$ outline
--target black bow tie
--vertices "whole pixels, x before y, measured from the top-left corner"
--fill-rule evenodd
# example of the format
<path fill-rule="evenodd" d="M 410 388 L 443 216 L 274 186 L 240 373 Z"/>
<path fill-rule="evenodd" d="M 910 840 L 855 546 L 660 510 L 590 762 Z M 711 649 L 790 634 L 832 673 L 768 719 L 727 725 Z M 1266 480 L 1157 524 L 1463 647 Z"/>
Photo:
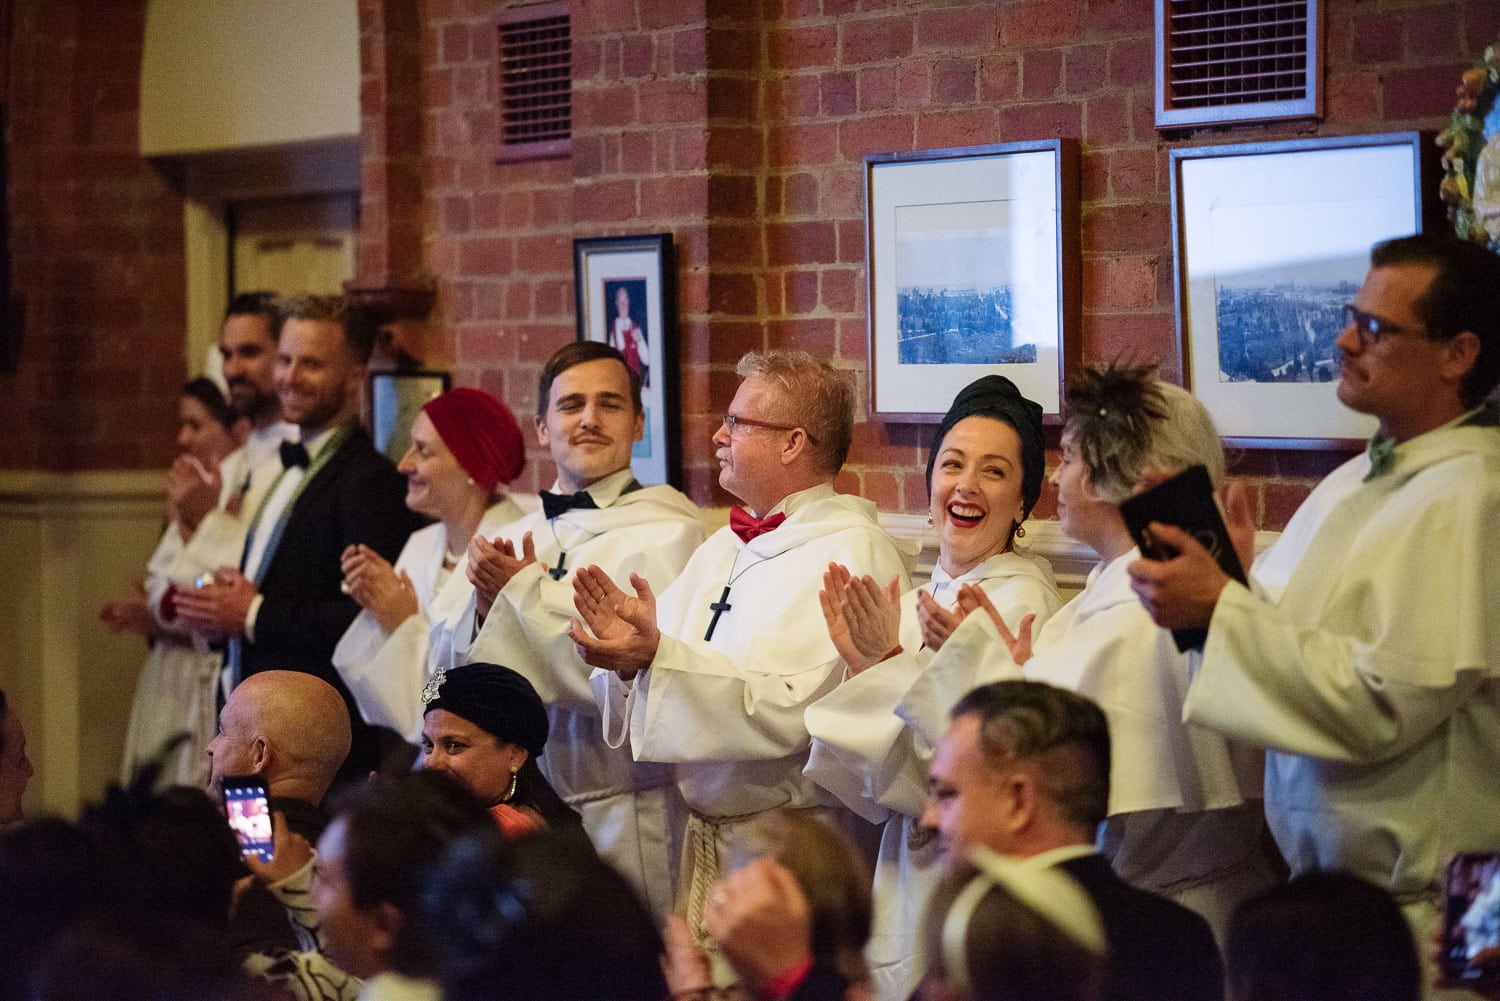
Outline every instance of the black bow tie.
<path fill-rule="evenodd" d="M 572 494 L 558 494 L 540 490 L 540 496 L 545 517 L 549 520 L 575 508 L 590 509 L 597 509 L 597 505 L 591 495 L 585 491 Z"/>
<path fill-rule="evenodd" d="M 301 442 L 283 441 L 280 445 L 280 456 L 283 467 L 289 469 L 295 466 L 299 466 L 305 469 L 310 466 L 310 456 L 306 448 Z"/>

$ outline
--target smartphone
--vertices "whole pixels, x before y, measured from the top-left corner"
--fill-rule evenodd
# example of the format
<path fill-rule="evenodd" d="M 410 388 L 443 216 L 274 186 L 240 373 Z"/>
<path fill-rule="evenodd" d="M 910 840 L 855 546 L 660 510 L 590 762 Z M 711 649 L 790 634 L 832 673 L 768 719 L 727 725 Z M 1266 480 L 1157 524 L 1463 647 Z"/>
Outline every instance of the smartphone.
<path fill-rule="evenodd" d="M 269 862 L 273 856 L 273 827 L 267 789 L 264 779 L 257 775 L 225 776 L 222 781 L 225 807 L 228 823 L 236 834 L 243 857 Z"/>
<path fill-rule="evenodd" d="M 1173 525 L 1194 536 L 1215 559 L 1224 572 L 1239 583 L 1246 583 L 1246 577 L 1214 497 L 1212 482 L 1204 465 L 1195 465 L 1122 502 L 1119 511 L 1144 558 L 1167 561 L 1177 555 L 1176 551 L 1158 540 L 1148 528 L 1152 522 Z M 1207 632 L 1202 629 L 1173 630 L 1174 639 L 1179 651 L 1200 647 L 1206 642 Z"/>
<path fill-rule="evenodd" d="M 1500 851 L 1457 854 L 1449 864 L 1445 877 L 1441 962 L 1448 983 L 1461 986 L 1489 985 L 1500 981 L 1500 968 L 1484 968 L 1475 966 L 1472 961 L 1476 954 L 1485 949 L 1500 948 Z"/>

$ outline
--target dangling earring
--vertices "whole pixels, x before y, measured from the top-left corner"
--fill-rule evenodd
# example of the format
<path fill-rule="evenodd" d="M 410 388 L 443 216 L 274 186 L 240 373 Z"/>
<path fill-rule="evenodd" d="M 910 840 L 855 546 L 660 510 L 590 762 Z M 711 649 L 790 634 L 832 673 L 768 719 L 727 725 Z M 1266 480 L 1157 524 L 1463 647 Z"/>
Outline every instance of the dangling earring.
<path fill-rule="evenodd" d="M 1014 522 L 1013 537 L 1019 539 L 1024 539 L 1026 535 L 1025 527 L 1019 522 Z"/>
<path fill-rule="evenodd" d="M 515 770 L 510 773 L 510 781 L 508 789 L 501 799 L 501 803 L 509 803 L 514 797 L 517 791 L 518 783 L 518 770 Z"/>
<path fill-rule="evenodd" d="M 928 528 L 934 527 L 934 521 L 932 515 L 929 513 L 926 518 L 926 524 Z"/>

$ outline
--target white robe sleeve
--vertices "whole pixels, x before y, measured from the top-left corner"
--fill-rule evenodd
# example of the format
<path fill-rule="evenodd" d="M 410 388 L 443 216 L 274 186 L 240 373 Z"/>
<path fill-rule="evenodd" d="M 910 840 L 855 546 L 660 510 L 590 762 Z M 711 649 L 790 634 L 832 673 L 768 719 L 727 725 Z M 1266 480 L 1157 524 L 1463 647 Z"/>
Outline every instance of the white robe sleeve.
<path fill-rule="evenodd" d="M 1389 630 L 1420 632 L 1429 640 L 1421 657 L 1400 650 L 1389 635 L 1365 638 L 1297 627 L 1240 585 L 1231 583 L 1220 596 L 1201 663 L 1185 702 L 1184 719 L 1274 750 L 1345 762 L 1376 762 L 1395 758 L 1420 743 L 1489 681 L 1494 666 L 1458 662 L 1455 636 L 1445 637 L 1419 623 L 1416 613 L 1384 619 Z M 1488 585 L 1461 584 L 1445 589 L 1441 601 L 1467 604 L 1462 592 L 1473 586 L 1489 586 L 1488 595 L 1500 594 L 1500 575 L 1491 572 Z M 1416 574 L 1418 581 L 1442 579 Z"/>
<path fill-rule="evenodd" d="M 927 772 L 932 746 L 919 738 L 895 711 L 940 651 L 921 649 L 920 627 L 916 621 L 916 592 L 909 592 L 901 603 L 903 652 L 847 679 L 807 710 L 806 722 L 814 742 L 806 774 L 851 809 L 875 823 L 888 818 L 890 809 L 909 817 L 919 817 L 925 805 Z M 1038 630 L 1060 604 L 1054 588 L 1028 577 L 998 577 L 979 582 L 1008 623 L 1018 623 L 1026 614 L 1034 614 Z"/>
<path fill-rule="evenodd" d="M 420 740 L 423 711 L 421 692 L 425 682 L 431 624 L 425 607 L 432 597 L 418 594 L 419 609 L 387 634 L 369 610 L 362 609 L 338 642 L 331 661 L 344 679 L 366 723 L 389 727 L 413 745 Z M 427 579 L 433 569 L 418 570 L 419 556 L 432 548 L 419 531 L 408 541 L 393 568 L 398 575 L 405 570 L 415 581 Z"/>
<path fill-rule="evenodd" d="M 410 616 L 388 635 L 368 610 L 361 610 L 334 650 L 333 662 L 343 678 L 367 723 L 388 727 L 413 744 L 420 739 L 422 712 L 421 692 L 426 674 L 430 622 L 424 610 Z"/>
<path fill-rule="evenodd" d="M 571 619 L 577 615 L 571 571 L 563 580 L 554 580 L 538 563 L 523 568 L 502 589 L 473 642 L 464 647 L 460 636 L 455 634 L 454 649 L 466 662 L 487 661 L 503 664 L 528 677 L 545 703 L 595 717 L 600 710 L 589 682 L 592 669 L 579 658 L 567 631 Z M 615 582 L 629 593 L 631 573 L 647 579 L 656 595 L 666 591 L 702 539 L 702 525 L 696 521 L 679 520 L 646 523 L 614 529 L 571 554 L 570 566 L 600 564 Z M 472 627 L 474 607 L 473 600 L 459 620 L 458 632 Z"/>
<path fill-rule="evenodd" d="M 892 810 L 911 816 L 920 815 L 925 799 L 926 765 L 931 756 L 928 748 L 918 748 L 907 725 L 893 711 L 922 672 L 923 662 L 932 656 L 925 652 L 902 652 L 848 679 L 806 710 L 806 723 L 812 738 L 812 752 L 804 773 L 858 814 L 875 824 L 888 819 Z"/>
<path fill-rule="evenodd" d="M 989 682 L 1022 678 L 1022 671 L 1014 662 L 988 615 L 970 614 L 952 633 L 897 706 L 896 713 L 914 732 L 915 737 L 929 753 L 946 729 L 953 706 L 972 689 Z"/>
<path fill-rule="evenodd" d="M 732 594 L 731 605 L 738 600 L 746 609 L 740 620 L 731 624 L 732 610 L 720 624 L 715 640 L 734 656 L 701 639 L 697 623 L 715 593 L 676 593 L 671 599 L 703 606 L 690 610 L 678 608 L 674 617 L 692 635 L 679 638 L 664 632 L 649 670 L 639 676 L 629 696 L 630 740 L 636 760 L 674 762 L 775 760 L 805 751 L 810 741 L 803 716 L 807 707 L 838 683 L 843 666 L 828 636 L 817 594 L 824 566 L 836 555 L 854 574 L 867 574 L 883 582 L 895 576 L 905 585 L 908 576 L 900 555 L 881 532 L 862 530 L 835 531 L 815 553 L 799 553 L 784 565 L 768 559 L 762 566 L 769 571 Z"/>

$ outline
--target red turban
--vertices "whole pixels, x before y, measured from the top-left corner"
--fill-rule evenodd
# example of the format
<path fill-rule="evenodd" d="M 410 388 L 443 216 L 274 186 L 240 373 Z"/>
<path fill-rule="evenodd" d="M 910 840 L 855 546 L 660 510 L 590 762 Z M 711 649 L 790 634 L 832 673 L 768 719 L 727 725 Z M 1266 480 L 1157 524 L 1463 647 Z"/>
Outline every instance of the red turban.
<path fill-rule="evenodd" d="M 513 414 L 503 402 L 488 392 L 471 388 L 454 388 L 430 400 L 422 407 L 441 438 L 466 473 L 480 486 L 492 492 L 499 482 L 510 483 L 522 472 L 525 462 L 525 451 L 521 431 Z"/>

